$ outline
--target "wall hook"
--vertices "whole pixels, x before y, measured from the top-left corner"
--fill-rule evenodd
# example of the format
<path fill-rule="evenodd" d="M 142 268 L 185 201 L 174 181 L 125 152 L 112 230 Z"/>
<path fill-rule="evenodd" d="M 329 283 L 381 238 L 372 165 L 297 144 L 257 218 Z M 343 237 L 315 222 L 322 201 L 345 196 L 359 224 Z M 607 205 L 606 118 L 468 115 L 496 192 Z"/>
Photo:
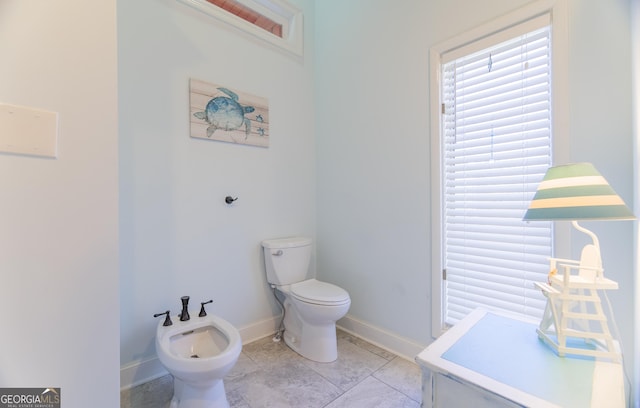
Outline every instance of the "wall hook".
<path fill-rule="evenodd" d="M 234 198 L 231 196 L 226 196 L 225 200 L 226 204 L 231 204 L 239 198 L 236 198 L 238 197 Z"/>

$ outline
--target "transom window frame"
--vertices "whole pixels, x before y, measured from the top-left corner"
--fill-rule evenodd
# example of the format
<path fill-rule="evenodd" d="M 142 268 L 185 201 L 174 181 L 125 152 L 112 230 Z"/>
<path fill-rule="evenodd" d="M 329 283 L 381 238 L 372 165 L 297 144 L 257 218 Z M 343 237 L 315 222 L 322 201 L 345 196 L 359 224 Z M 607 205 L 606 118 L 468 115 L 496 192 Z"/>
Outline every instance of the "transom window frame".
<path fill-rule="evenodd" d="M 253 37 L 276 47 L 296 57 L 304 57 L 304 31 L 303 14 L 301 10 L 285 0 L 235 0 L 245 11 L 235 9 L 235 13 L 206 0 L 178 0 L 234 28 L 249 34 Z M 248 12 L 253 12 L 268 19 L 281 27 L 280 35 L 271 32 L 256 22 L 252 22 L 242 16 Z"/>
<path fill-rule="evenodd" d="M 448 328 L 444 320 L 444 306 L 443 251 L 442 242 L 443 236 L 442 221 L 443 217 L 442 198 L 443 192 L 442 181 L 442 154 L 443 150 L 441 133 L 442 123 L 441 69 L 444 56 L 477 41 L 485 41 L 490 37 L 495 36 L 514 26 L 521 24 L 543 15 L 549 15 L 551 28 L 552 56 L 552 97 L 551 107 L 552 111 L 553 157 L 555 163 L 568 162 L 569 154 L 568 95 L 568 32 L 566 0 L 541 0 L 530 4 L 436 45 L 430 48 L 430 62 L 431 174 L 431 219 L 432 243 L 431 247 L 432 301 L 431 331 L 433 338 L 437 338 Z M 570 231 L 569 226 L 556 223 L 554 230 L 554 252 L 558 254 L 567 253 L 570 249 L 569 241 Z"/>

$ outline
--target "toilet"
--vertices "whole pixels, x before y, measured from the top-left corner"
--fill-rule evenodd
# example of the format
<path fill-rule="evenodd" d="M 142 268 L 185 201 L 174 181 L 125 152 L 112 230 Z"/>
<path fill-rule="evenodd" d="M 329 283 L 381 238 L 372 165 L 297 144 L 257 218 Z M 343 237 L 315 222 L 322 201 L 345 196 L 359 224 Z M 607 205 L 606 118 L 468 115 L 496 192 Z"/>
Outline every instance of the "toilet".
<path fill-rule="evenodd" d="M 180 321 L 178 317 L 174 318 L 171 326 L 165 326 L 159 321 L 156 336 L 156 351 L 160 361 L 167 370 L 174 378 L 174 395 L 169 408 L 230 408 L 226 396 L 223 381 L 224 376 L 228 373 L 238 360 L 242 347 L 241 337 L 237 329 L 228 322 L 221 318 L 213 315 L 207 315 L 203 317 L 194 317 L 186 321 Z"/>
<path fill-rule="evenodd" d="M 303 237 L 289 237 L 291 238 L 269 239 L 262 242 L 265 260 L 265 266 L 268 283 L 284 296 L 284 339 L 286 344 L 296 352 L 307 359 L 319 362 L 331 362 L 337 359 L 336 321 L 346 315 L 349 309 L 351 302 L 348 292 L 342 288 L 307 276 L 311 255 L 312 239 Z"/>

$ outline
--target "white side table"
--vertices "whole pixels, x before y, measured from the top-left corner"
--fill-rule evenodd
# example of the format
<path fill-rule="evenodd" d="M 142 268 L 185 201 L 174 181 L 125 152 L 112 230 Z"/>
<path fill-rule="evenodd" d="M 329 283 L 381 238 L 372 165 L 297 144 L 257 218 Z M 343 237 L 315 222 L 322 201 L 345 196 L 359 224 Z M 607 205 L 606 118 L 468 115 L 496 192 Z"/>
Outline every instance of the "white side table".
<path fill-rule="evenodd" d="M 539 322 L 501 313 L 476 310 L 441 336 L 415 358 L 421 367 L 423 376 L 423 407 L 463 407 L 467 406 L 493 408 L 500 407 L 625 408 L 625 398 L 622 364 L 585 356 L 572 356 L 560 357 L 539 338 L 536 332 Z"/>

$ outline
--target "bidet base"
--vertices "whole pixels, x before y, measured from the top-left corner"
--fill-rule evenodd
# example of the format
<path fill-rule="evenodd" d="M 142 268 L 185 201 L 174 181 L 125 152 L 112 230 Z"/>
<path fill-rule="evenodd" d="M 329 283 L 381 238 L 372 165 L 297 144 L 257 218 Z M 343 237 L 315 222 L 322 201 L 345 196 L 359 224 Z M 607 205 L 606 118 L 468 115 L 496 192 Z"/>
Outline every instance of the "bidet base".
<path fill-rule="evenodd" d="M 219 380 L 213 385 L 209 387 L 197 386 L 193 386 L 185 383 L 178 378 L 174 378 L 174 395 L 170 404 L 170 408 L 230 408 L 226 395 L 223 381 Z"/>

